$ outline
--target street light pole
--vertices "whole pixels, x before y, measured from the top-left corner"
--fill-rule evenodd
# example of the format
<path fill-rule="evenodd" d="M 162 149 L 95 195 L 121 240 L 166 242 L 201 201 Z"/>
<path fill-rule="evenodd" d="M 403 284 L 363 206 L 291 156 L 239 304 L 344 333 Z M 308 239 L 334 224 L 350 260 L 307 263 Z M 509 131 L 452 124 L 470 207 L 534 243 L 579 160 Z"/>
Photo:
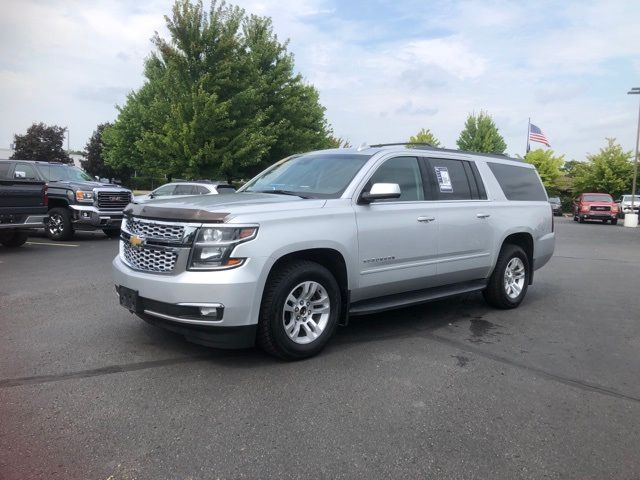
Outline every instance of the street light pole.
<path fill-rule="evenodd" d="M 638 217 L 634 210 L 635 204 L 635 200 L 637 193 L 637 182 L 639 146 L 640 140 L 640 104 L 639 106 L 637 132 L 635 148 L 634 169 L 633 179 L 632 183 L 631 202 L 631 212 L 632 218 L 629 222 L 625 222 L 625 226 L 631 226 L 636 227 L 638 224 Z M 627 93 L 631 95 L 640 94 L 640 87 L 634 87 Z"/>

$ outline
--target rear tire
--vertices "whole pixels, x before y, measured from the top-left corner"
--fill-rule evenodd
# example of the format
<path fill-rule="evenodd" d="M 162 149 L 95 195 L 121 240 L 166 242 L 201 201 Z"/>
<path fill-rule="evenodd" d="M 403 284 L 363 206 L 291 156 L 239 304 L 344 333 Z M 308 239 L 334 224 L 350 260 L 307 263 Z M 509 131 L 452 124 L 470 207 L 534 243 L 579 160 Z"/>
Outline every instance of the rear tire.
<path fill-rule="evenodd" d="M 13 231 L 8 236 L 4 236 L 0 237 L 0 243 L 8 248 L 16 248 L 21 246 L 27 241 L 28 237 L 28 233 L 23 231 Z"/>
<path fill-rule="evenodd" d="M 341 293 L 337 281 L 328 269 L 317 263 L 305 260 L 296 260 L 282 266 L 270 274 L 263 294 L 257 336 L 257 344 L 268 353 L 286 360 L 297 360 L 314 356 L 322 350 L 334 332 L 340 317 Z"/>
<path fill-rule="evenodd" d="M 50 239 L 56 241 L 67 240 L 71 238 L 74 232 L 71 220 L 71 214 L 67 208 L 57 207 L 49 210 L 49 220 L 45 227 L 45 232 Z"/>
<path fill-rule="evenodd" d="M 510 309 L 518 307 L 525 297 L 529 283 L 531 274 L 529 260 L 526 254 L 522 248 L 516 245 L 510 244 L 505 244 L 502 248 L 497 260 L 495 268 L 483 293 L 484 298 L 489 305 L 501 309 Z"/>

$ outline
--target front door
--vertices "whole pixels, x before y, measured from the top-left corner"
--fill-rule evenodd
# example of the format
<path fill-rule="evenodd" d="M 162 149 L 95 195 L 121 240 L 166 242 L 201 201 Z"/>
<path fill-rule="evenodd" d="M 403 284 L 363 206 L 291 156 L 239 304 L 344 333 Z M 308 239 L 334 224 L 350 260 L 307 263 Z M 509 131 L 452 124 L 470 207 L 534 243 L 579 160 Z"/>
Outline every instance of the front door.
<path fill-rule="evenodd" d="M 423 171 L 417 157 L 395 157 L 386 160 L 378 167 L 366 184 L 363 191 L 368 191 L 374 183 L 395 183 L 400 186 L 401 196 L 397 199 L 376 201 L 369 204 L 357 203 L 355 207 L 358 235 L 359 254 L 358 258 L 359 280 L 359 288 L 353 290 L 351 301 L 357 301 L 368 298 L 431 287 L 436 274 L 437 240 L 437 225 L 428 199 L 429 193 L 423 181 Z"/>

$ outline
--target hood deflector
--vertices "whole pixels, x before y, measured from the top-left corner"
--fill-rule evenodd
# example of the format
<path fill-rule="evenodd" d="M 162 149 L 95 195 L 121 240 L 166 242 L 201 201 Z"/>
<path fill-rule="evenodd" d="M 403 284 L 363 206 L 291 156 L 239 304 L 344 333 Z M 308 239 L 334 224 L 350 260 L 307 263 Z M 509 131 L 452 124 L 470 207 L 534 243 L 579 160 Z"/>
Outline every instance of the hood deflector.
<path fill-rule="evenodd" d="M 186 222 L 204 222 L 223 223 L 230 213 L 218 212 L 210 212 L 205 210 L 199 209 L 177 208 L 163 207 L 145 204 L 129 204 L 124 211 L 125 214 L 143 218 L 163 220 L 170 220 Z"/>

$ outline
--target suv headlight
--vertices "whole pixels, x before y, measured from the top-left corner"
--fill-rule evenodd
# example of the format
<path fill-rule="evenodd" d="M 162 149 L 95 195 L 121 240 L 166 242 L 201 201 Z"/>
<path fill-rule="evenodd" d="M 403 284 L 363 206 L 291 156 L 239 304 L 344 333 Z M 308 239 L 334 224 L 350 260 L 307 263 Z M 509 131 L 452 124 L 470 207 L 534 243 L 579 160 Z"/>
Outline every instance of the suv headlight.
<path fill-rule="evenodd" d="M 81 202 L 89 202 L 93 201 L 94 196 L 93 192 L 87 191 L 83 191 L 79 190 L 75 192 L 76 201 Z"/>
<path fill-rule="evenodd" d="M 245 260 L 244 258 L 235 258 L 231 257 L 231 253 L 238 244 L 251 240 L 256 236 L 258 227 L 228 227 L 203 227 L 198 230 L 196 239 L 193 245 L 189 261 L 188 270 L 214 270 L 227 269 L 237 267 L 243 264 Z"/>

